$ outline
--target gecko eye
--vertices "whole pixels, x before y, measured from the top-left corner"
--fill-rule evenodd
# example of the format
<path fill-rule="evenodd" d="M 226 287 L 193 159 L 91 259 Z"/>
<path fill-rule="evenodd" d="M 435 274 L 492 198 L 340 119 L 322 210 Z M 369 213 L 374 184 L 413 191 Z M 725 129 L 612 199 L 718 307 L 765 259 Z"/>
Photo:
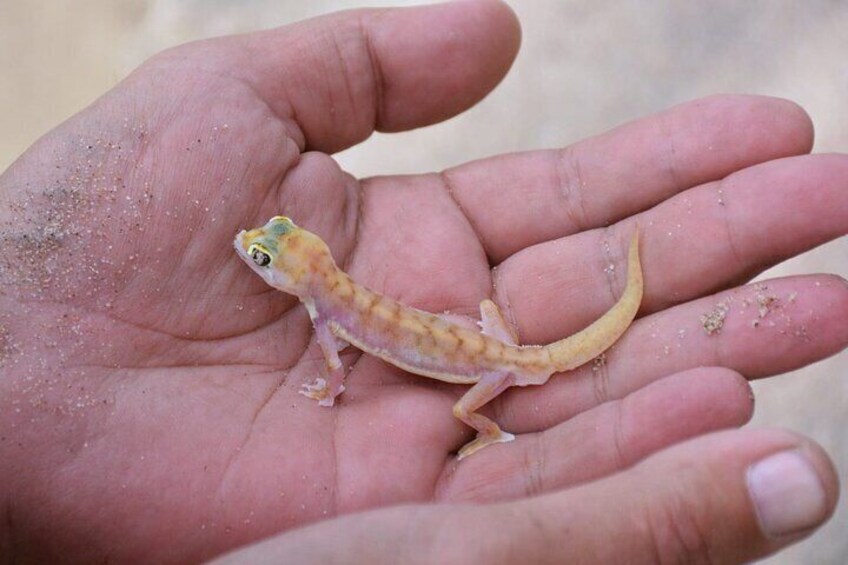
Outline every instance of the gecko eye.
<path fill-rule="evenodd" d="M 270 255 L 267 250 L 257 244 L 249 246 L 248 253 L 252 258 L 255 264 L 259 266 L 264 267 L 271 263 L 271 259 Z"/>
<path fill-rule="evenodd" d="M 270 256 L 258 250 L 255 250 L 252 255 L 254 262 L 259 266 L 267 266 L 271 261 Z"/>

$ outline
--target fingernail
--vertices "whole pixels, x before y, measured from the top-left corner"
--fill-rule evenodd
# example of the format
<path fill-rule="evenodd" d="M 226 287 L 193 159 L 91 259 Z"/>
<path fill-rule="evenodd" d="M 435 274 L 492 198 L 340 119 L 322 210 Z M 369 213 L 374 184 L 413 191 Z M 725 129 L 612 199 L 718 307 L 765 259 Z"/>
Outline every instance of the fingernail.
<path fill-rule="evenodd" d="M 815 469 L 799 451 L 793 450 L 774 454 L 756 463 L 749 468 L 747 475 L 748 485 L 763 532 L 769 537 L 779 537 L 809 529 L 819 524 L 826 518 L 827 512 L 826 493 Z"/>

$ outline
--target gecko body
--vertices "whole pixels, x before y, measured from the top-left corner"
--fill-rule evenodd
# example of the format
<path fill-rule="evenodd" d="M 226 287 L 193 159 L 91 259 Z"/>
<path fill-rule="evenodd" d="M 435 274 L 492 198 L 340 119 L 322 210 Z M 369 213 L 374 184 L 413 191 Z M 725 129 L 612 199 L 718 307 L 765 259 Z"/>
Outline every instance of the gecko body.
<path fill-rule="evenodd" d="M 239 256 L 271 286 L 298 297 L 308 310 L 318 342 L 327 363 L 327 375 L 304 387 L 301 392 L 324 406 L 332 406 L 336 397 L 344 391 L 344 371 L 337 352 L 348 343 L 411 373 L 451 383 L 473 385 L 454 406 L 453 415 L 478 431 L 477 438 L 458 451 L 461 459 L 490 444 L 512 440 L 514 436 L 501 430 L 495 422 L 476 411 L 509 387 L 543 384 L 555 373 L 574 369 L 598 356 L 611 346 L 629 326 L 638 311 L 643 291 L 643 281 L 638 248 L 638 235 L 634 234 L 629 250 L 627 286 L 619 301 L 600 318 L 581 332 L 547 345 L 518 345 L 513 331 L 494 302 L 487 299 L 480 303 L 482 332 L 471 330 L 431 313 L 410 307 L 356 283 L 336 265 L 326 244 L 316 235 L 296 225 L 288 217 L 276 216 L 262 227 L 238 233 L 234 246 Z"/>

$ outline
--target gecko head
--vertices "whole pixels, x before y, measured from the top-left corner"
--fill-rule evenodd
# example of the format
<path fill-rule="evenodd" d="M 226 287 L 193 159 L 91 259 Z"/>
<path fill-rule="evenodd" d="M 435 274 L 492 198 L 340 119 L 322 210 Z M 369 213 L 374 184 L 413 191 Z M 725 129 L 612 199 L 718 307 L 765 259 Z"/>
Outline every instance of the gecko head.
<path fill-rule="evenodd" d="M 316 235 L 297 226 L 290 218 L 283 216 L 274 216 L 264 226 L 250 230 L 242 231 L 236 236 L 234 244 L 237 254 L 258 274 L 270 285 L 280 290 L 299 296 L 309 295 L 315 276 L 333 264 L 329 250 L 324 242 Z"/>

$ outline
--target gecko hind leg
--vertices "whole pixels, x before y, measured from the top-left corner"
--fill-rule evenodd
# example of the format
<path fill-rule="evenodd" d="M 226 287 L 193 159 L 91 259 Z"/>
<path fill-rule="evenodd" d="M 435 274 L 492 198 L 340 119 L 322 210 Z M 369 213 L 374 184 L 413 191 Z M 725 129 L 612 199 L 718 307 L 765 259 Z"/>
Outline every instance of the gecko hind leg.
<path fill-rule="evenodd" d="M 467 391 L 453 407 L 453 415 L 477 431 L 477 438 L 463 446 L 458 453 L 458 461 L 491 444 L 508 442 L 514 440 L 515 436 L 502 430 L 493 420 L 476 412 L 481 407 L 497 396 L 513 384 L 513 375 L 509 373 L 490 373 L 483 376 L 472 388 Z"/>
<path fill-rule="evenodd" d="M 496 303 L 489 299 L 483 299 L 479 305 L 481 320 L 479 324 L 482 330 L 482 333 L 510 345 L 517 345 L 517 333 L 510 323 L 505 319 L 500 309 Z"/>

